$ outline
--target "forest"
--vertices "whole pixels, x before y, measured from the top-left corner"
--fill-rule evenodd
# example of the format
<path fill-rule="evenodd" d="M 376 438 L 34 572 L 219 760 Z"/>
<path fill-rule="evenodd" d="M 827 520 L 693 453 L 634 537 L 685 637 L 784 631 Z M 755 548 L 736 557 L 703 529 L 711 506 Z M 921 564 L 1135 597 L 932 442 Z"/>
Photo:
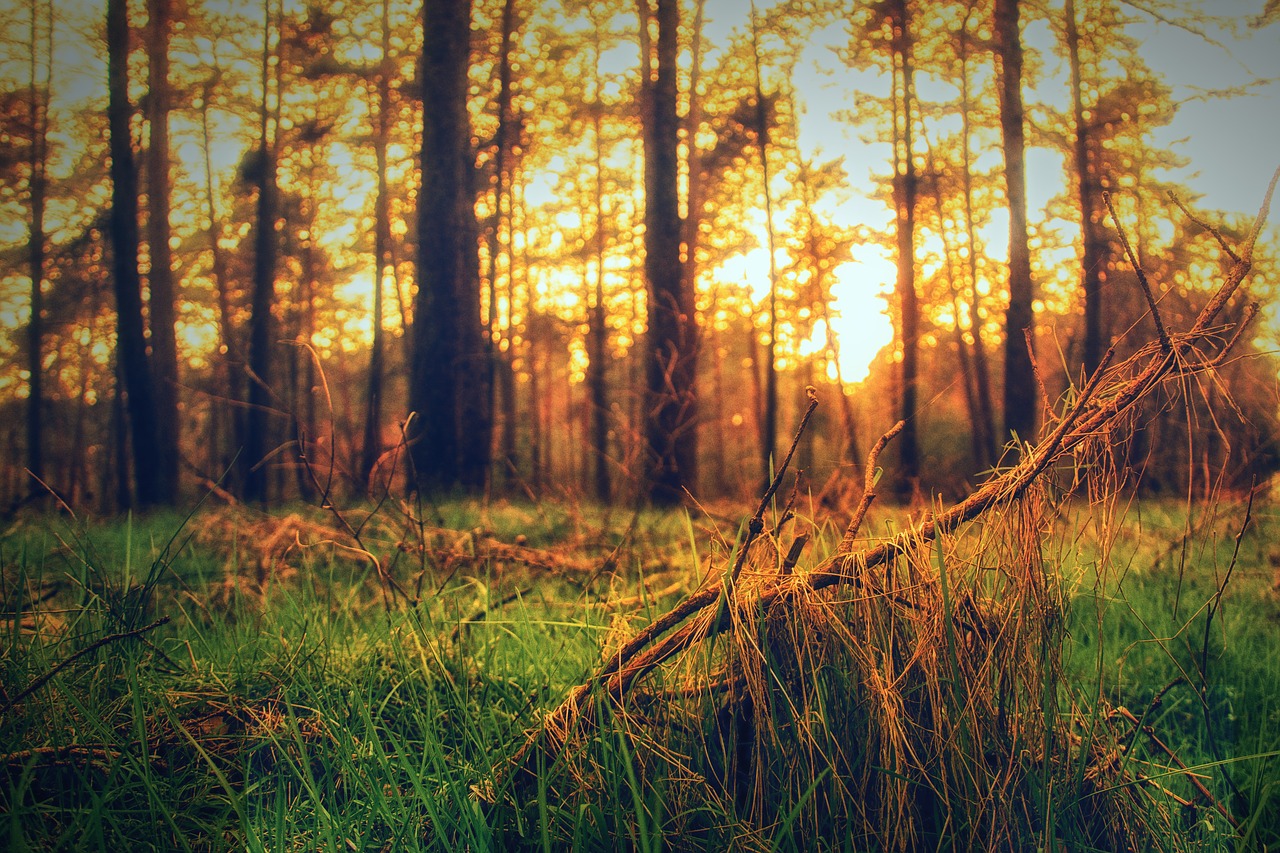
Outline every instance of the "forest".
<path fill-rule="evenodd" d="M 1267 222 L 1277 181 L 1280 4 L 1175 0 L 330 0 L 9 0 L 0 54 L 0 800 L 13 849 L 918 849 L 1273 849 L 1280 844 L 1280 671 L 1271 660 L 1280 604 L 1274 472 L 1280 468 L 1280 228 Z"/>
<path fill-rule="evenodd" d="M 839 502 L 873 441 L 900 418 L 907 423 L 893 450 L 897 497 L 959 494 L 1002 460 L 1009 440 L 1033 441 L 1045 411 L 1094 371 L 1110 346 L 1119 359 L 1145 344 L 1155 329 L 1121 230 L 1172 327 L 1190 316 L 1228 241 L 1246 234 L 1252 210 L 1206 210 L 1169 176 L 1181 157 L 1153 141 L 1179 108 L 1124 26 L 1141 12 L 1114 1 L 1027 10 L 977 5 L 782 3 L 755 10 L 732 3 L 646 11 L 644 27 L 632 4 L 479 3 L 423 33 L 419 7 L 388 2 L 114 5 L 111 31 L 96 8 L 28 3 L 25 29 L 10 28 L 4 65 L 3 238 L 3 507 L 53 495 L 95 511 L 182 503 L 210 490 L 259 504 L 374 494 L 390 485 L 511 495 L 567 494 L 620 502 L 758 495 L 812 384 L 825 402 L 798 453 L 813 490 Z M 1130 452 L 1151 492 L 1242 488 L 1274 466 L 1275 370 L 1266 357 L 1234 359 L 1218 376 L 1241 416 L 1214 420 L 1155 404 Z M 823 152 L 838 143 L 799 135 L 813 112 L 820 132 L 856 139 L 855 160 Z M 1276 241 L 1262 240 L 1252 299 L 1266 301 Z M 844 98 L 816 92 L 815 73 L 849 80 Z M 1270 349 L 1266 322 L 1243 340 L 1238 355 Z M 1260 13 L 1218 23 L 1263 33 L 1271 22 Z M 1208 11 L 1180 12 L 1193 32 L 1215 24 Z"/>

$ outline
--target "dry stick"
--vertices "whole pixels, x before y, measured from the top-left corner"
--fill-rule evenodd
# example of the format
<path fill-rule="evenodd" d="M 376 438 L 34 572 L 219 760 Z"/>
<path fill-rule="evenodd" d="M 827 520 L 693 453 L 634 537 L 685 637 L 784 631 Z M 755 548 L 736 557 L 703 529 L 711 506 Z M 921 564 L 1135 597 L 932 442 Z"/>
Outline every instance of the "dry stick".
<path fill-rule="evenodd" d="M 1172 350 L 1172 342 L 1160 316 L 1156 300 L 1145 273 L 1139 262 L 1116 212 L 1109 192 L 1103 191 L 1102 196 L 1117 230 L 1118 235 L 1131 265 L 1134 269 L 1141 288 L 1148 303 L 1162 348 L 1167 352 Z"/>
<path fill-rule="evenodd" d="M 1179 359 L 1193 348 L 1250 272 L 1253 247 L 1264 223 L 1280 173 L 1277 168 L 1239 262 L 1201 312 L 1190 332 L 1180 338 L 1176 347 L 1150 359 L 1140 372 L 1121 382 L 1110 397 L 1095 404 L 1092 399 L 1101 384 L 1105 364 L 1093 374 L 1073 408 L 1051 433 L 1003 475 L 986 483 L 950 509 L 864 552 L 840 552 L 807 577 L 795 575 L 762 591 L 756 602 L 757 611 L 765 614 L 797 581 L 812 591 L 854 581 L 865 571 L 973 520 L 998 504 L 1020 498 L 1052 462 L 1080 447 L 1147 393 L 1178 365 Z M 563 746 L 581 720 L 591 718 L 592 690 L 602 685 L 606 694 L 620 698 L 634 682 L 682 650 L 719 631 L 730 622 L 730 612 L 691 623 L 655 644 L 654 640 L 720 599 L 724 588 L 719 583 L 701 589 L 634 636 L 592 678 L 575 688 L 514 755 L 509 766 L 523 773 L 521 780 L 527 782 L 535 775 L 530 766 L 536 746 L 545 739 L 555 740 L 554 747 Z M 1104 362 L 1110 362 L 1115 347 L 1108 350 Z"/>
<path fill-rule="evenodd" d="M 736 582 L 741 572 L 751 545 L 764 529 L 764 514 L 770 502 L 780 486 L 801 438 L 818 403 L 814 386 L 806 386 L 808 405 L 787 453 L 760 501 L 754 514 L 749 520 L 746 535 L 737 555 L 731 574 L 731 580 Z"/>
<path fill-rule="evenodd" d="M 1213 235 L 1220 247 L 1234 262 L 1238 262 L 1240 258 L 1229 245 L 1219 230 L 1195 217 L 1174 192 L 1169 191 L 1168 196 L 1187 218 L 1194 224 Z"/>
<path fill-rule="evenodd" d="M 1042 396 L 1046 410 L 1052 413 L 1053 409 L 1053 400 L 1050 396 L 1035 354 L 1034 333 L 1032 328 L 1027 327 L 1022 330 L 1030 364 L 1032 368 L 1032 372 Z M 1022 442 L 1029 442 L 1033 436 L 1019 437 Z"/>
<path fill-rule="evenodd" d="M 166 615 L 148 625 L 129 631 L 106 635 L 60 662 L 47 672 L 38 677 L 29 685 L 21 691 L 0 710 L 0 717 L 4 716 L 24 699 L 38 690 L 64 669 L 79 659 L 108 644 L 119 640 L 138 637 L 169 622 L 171 617 Z"/>
<path fill-rule="evenodd" d="M 879 456 L 891 440 L 897 436 L 905 426 L 905 421 L 900 420 L 879 438 L 868 454 L 864 470 L 864 490 L 859 503 L 837 549 L 837 553 L 845 553 L 852 550 L 856 535 L 862 524 L 871 504 L 878 495 L 877 484 L 879 478 L 876 474 L 876 467 Z"/>
<path fill-rule="evenodd" d="M 1237 830 L 1241 829 L 1239 820 L 1220 802 L 1212 794 L 1196 774 L 1192 772 L 1173 750 L 1161 740 L 1150 725 L 1143 724 L 1126 708 L 1122 706 L 1111 712 L 1110 716 L 1123 718 L 1147 736 L 1149 740 L 1169 757 L 1197 791 L 1203 797 L 1219 811 L 1231 824 Z"/>

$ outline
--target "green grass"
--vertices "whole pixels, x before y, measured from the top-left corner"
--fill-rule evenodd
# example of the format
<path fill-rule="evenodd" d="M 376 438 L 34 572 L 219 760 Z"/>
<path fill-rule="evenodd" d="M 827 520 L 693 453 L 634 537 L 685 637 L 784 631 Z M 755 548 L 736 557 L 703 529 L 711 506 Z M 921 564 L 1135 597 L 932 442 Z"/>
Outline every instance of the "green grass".
<path fill-rule="evenodd" d="M 694 722 L 629 709 L 624 720 L 604 701 L 574 756 L 543 756 L 526 787 L 500 772 L 545 714 L 599 665 L 602 650 L 671 607 L 708 569 L 719 572 L 731 545 L 716 542 L 712 527 L 731 540 L 734 524 L 561 505 L 495 505 L 453 502 L 426 509 L 424 524 L 474 533 L 451 540 L 460 554 L 480 540 L 522 543 L 597 565 L 613 555 L 613 572 L 585 573 L 577 562 L 555 572 L 494 560 L 444 560 L 437 549 L 391 548 L 418 535 L 376 520 L 361 532 L 370 551 L 396 557 L 392 571 L 406 589 L 421 588 L 421 604 L 387 609 L 372 565 L 313 532 L 279 541 L 264 561 L 266 525 L 224 511 L 85 524 L 54 517 L 26 518 L 0 538 L 5 613 L 0 619 L 4 712 L 0 721 L 0 847 L 12 850 L 401 850 L 722 849 L 866 849 L 874 843 L 813 818 L 847 792 L 835 767 L 791 783 L 783 772 L 766 823 L 750 821 L 748 805 L 707 781 L 692 783 L 653 758 L 672 743 L 702 743 Z M 1280 607 L 1271 586 L 1280 510 L 1260 506 L 1231 567 L 1242 507 L 1220 507 L 1220 518 L 1196 524 L 1188 548 L 1168 548 L 1186 528 L 1184 511 L 1173 505 L 1147 504 L 1128 514 L 1107 571 L 1097 572 L 1096 538 L 1089 535 L 1061 544 L 1062 583 L 1069 592 L 1064 684 L 1045 695 L 1040 714 L 1124 705 L 1188 766 L 1241 824 L 1236 831 L 1196 792 L 1149 736 L 1138 731 L 1116 759 L 1194 803 L 1174 814 L 1152 849 L 1252 849 L 1280 845 Z M 815 707 L 832 719 L 846 712 L 858 687 L 836 668 L 814 690 Z M 1081 806 L 1082 780 L 1072 790 L 1045 786 L 1040 826 Z M 945 672 L 957 673 L 964 642 L 948 621 L 941 651 Z M 949 614 L 957 605 L 957 570 L 939 554 Z M 784 734 L 801 729 L 782 702 L 768 711 Z M 1127 726 L 1098 712 L 1087 719 L 1095 729 Z M 826 756 L 858 745 L 830 743 L 804 747 Z M 22 691 L 69 660 L 41 687 L 8 706 Z M 651 723 L 685 735 L 665 740 L 649 733 Z M 332 527 L 332 520 L 308 511 L 303 520 Z M 715 756 L 693 756 L 687 763 L 707 769 Z"/>

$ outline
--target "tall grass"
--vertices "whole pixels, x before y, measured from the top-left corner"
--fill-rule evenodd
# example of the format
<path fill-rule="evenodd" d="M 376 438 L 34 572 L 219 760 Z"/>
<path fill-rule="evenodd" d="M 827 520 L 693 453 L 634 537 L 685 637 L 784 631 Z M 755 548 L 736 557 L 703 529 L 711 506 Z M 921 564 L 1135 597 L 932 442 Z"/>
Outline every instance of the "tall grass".
<path fill-rule="evenodd" d="M 0 836 L 9 850 L 286 850 L 835 849 L 1052 848 L 1247 849 L 1280 843 L 1275 751 L 1280 745 L 1280 668 L 1271 652 L 1280 616 L 1266 576 L 1275 512 L 1259 508 L 1204 638 L 1208 611 L 1232 556 L 1238 512 L 1195 526 L 1185 564 L 1166 551 L 1186 520 L 1174 506 L 1143 505 L 1117 526 L 1109 562 L 1126 570 L 1098 573 L 1099 538 L 1062 535 L 1028 550 L 1025 537 L 1070 507 L 1047 501 L 1021 506 L 832 592 L 794 592 L 788 607 L 764 612 L 725 602 L 732 626 L 655 672 L 622 701 L 597 695 L 590 722 L 558 752 L 538 753 L 529 783 L 510 773 L 510 760 L 552 708 L 631 632 L 670 607 L 672 578 L 687 592 L 714 566 L 732 563 L 731 524 L 644 516 L 618 552 L 629 517 L 583 508 L 446 504 L 438 512 L 460 531 L 540 547 L 597 562 L 612 553 L 614 569 L 594 577 L 489 558 L 461 566 L 424 551 L 395 566 L 406 589 L 427 569 L 420 603 L 387 609 L 368 563 L 316 535 L 272 536 L 226 511 L 85 526 L 49 518 L 30 519 L 0 539 L 4 584 L 2 756 Z M 738 583 L 746 592 L 785 559 L 784 535 L 754 552 Z M 800 518 L 812 540 L 796 574 L 811 570 L 838 546 L 838 530 Z M 1151 735 L 1201 776 L 1213 799 L 1204 799 Z M 1123 706 L 1152 734 L 1113 715 Z M 22 691 L 88 648 L 28 695 Z"/>

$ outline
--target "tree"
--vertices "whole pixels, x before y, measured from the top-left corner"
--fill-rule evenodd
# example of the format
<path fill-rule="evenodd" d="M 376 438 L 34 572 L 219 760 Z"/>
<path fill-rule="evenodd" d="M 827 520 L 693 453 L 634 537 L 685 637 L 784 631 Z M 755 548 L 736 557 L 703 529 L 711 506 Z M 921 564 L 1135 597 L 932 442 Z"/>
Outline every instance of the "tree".
<path fill-rule="evenodd" d="M 1072 105 L 1075 133 L 1073 150 L 1083 249 L 1081 261 L 1081 275 L 1084 298 L 1085 327 L 1083 350 L 1083 369 L 1086 376 L 1092 375 L 1100 364 L 1105 345 L 1102 323 L 1101 289 L 1107 255 L 1107 242 L 1101 219 L 1103 215 L 1098 178 L 1091 156 L 1092 145 L 1090 123 L 1086 120 L 1083 100 L 1079 34 L 1074 0 L 1065 0 L 1065 38 L 1070 68 Z"/>
<path fill-rule="evenodd" d="M 110 228 L 117 313 L 117 344 L 120 372 L 127 395 L 127 405 L 138 504 L 144 508 L 155 506 L 165 499 L 153 378 L 146 348 L 138 257 L 139 238 L 137 184 L 130 129 L 131 106 L 128 97 L 129 26 L 126 0 L 107 0 L 108 110 L 112 183 Z"/>
<path fill-rule="evenodd" d="M 905 423 L 898 440 L 900 467 L 894 486 L 900 497 L 908 497 L 918 488 L 920 472 L 917 413 L 919 377 L 920 308 L 915 279 L 915 238 L 918 186 L 913 139 L 915 93 L 911 25 L 906 0 L 891 0 L 886 5 L 887 23 L 890 28 L 890 44 L 896 75 L 900 75 L 902 89 L 894 92 L 894 172 L 893 195 L 896 214 L 897 276 L 895 290 L 898 299 L 902 353 L 899 406 L 899 419 Z"/>
<path fill-rule="evenodd" d="M 488 210 L 483 229 L 487 260 L 485 277 L 488 289 L 488 331 L 494 399 L 492 405 L 496 417 L 497 447 L 500 457 L 497 473 L 509 482 L 519 473 L 517 391 L 516 385 L 517 333 L 514 322 L 516 297 L 514 282 L 515 268 L 512 244 L 514 229 L 514 180 L 522 151 L 522 119 L 514 104 L 518 86 L 515 74 L 521 60 L 517 53 L 519 44 L 518 31 L 523 22 L 515 0 L 503 0 L 498 29 L 496 67 L 492 73 L 497 80 L 497 90 L 493 97 L 494 131 L 485 165 L 491 197 L 482 192 Z M 505 284 L 500 293 L 499 281 Z"/>
<path fill-rule="evenodd" d="M 1038 394 L 1032 359 L 1028 346 L 1034 327 L 1033 301 L 1034 297 L 1028 238 L 1025 166 L 1024 113 L 1022 97 L 1022 56 L 1018 0 L 995 0 L 994 34 L 998 59 L 998 79 L 1001 129 L 1010 224 L 1008 283 L 1009 300 L 1006 316 L 1004 403 L 1005 435 L 1014 434 L 1021 441 L 1033 441 L 1035 436 Z"/>
<path fill-rule="evenodd" d="M 148 74 L 147 116 L 149 139 L 145 158 L 147 182 L 147 241 L 150 260 L 148 277 L 151 359 L 155 380 L 160 469 L 159 474 L 162 501 L 175 504 L 179 491 L 180 424 L 178 400 L 179 383 L 176 335 L 175 295 L 172 271 L 173 261 L 170 249 L 170 188 L 169 119 L 171 95 L 169 76 L 169 45 L 173 0 L 148 0 L 149 29 L 147 46 Z"/>
<path fill-rule="evenodd" d="M 975 230 L 973 171 L 973 159 L 971 151 L 972 119 L 969 66 L 969 23 L 975 5 L 970 1 L 958 33 L 958 54 L 961 90 L 961 173 L 963 184 L 963 203 L 967 262 L 969 309 L 972 340 L 974 376 L 975 381 L 974 396 L 979 412 L 974 424 L 981 455 L 977 463 L 989 466 L 997 462 L 996 431 L 990 387 L 990 371 L 988 366 L 986 345 L 983 339 L 983 328 L 985 317 L 978 289 L 978 248 Z"/>
<path fill-rule="evenodd" d="M 490 372 L 479 305 L 478 227 L 475 216 L 471 135 L 467 105 L 471 0 L 424 0 L 422 182 L 418 203 L 418 291 L 414 317 L 409 403 L 414 420 L 409 433 L 414 474 L 419 490 L 436 492 L 457 489 L 476 491 L 484 487 L 489 470 L 491 426 Z"/>
<path fill-rule="evenodd" d="M 768 106 L 762 85 L 759 28 L 755 6 L 752 2 L 750 20 L 753 76 L 754 80 L 754 117 L 753 130 L 761 171 L 769 270 L 768 311 L 769 315 L 767 337 L 763 359 L 764 377 L 761 448 L 761 492 L 765 491 L 774 476 L 773 467 L 777 441 L 777 382 L 776 347 L 778 331 L 778 275 L 776 265 L 776 238 L 773 222 L 773 198 L 770 183 L 771 175 L 768 155 L 770 147 Z"/>
<path fill-rule="evenodd" d="M 269 3 L 264 3 L 263 40 L 261 63 L 261 94 L 258 147 L 248 168 L 258 187 L 256 220 L 254 228 L 251 309 L 249 324 L 248 393 L 241 454 L 243 497 L 249 501 L 261 502 L 267 498 L 267 471 L 263 463 L 267 448 L 269 420 L 272 399 L 271 390 L 272 307 L 275 301 L 277 194 L 277 155 L 276 138 L 279 127 L 278 112 L 280 108 L 279 81 L 277 76 L 275 117 L 270 107 L 269 94 L 271 74 L 271 12 Z"/>
<path fill-rule="evenodd" d="M 373 145 L 375 150 L 376 188 L 374 222 L 373 332 L 372 336 L 365 407 L 365 421 L 359 479 L 362 484 L 367 484 L 381 451 L 385 335 L 383 327 L 384 311 L 384 276 L 389 268 L 394 270 L 391 247 L 390 216 L 390 195 L 387 176 L 387 152 L 390 136 L 391 112 L 391 76 L 393 69 L 390 48 L 391 34 L 389 0 L 383 0 L 381 10 L 380 62 L 375 73 L 376 109 L 373 121 Z"/>
<path fill-rule="evenodd" d="M 43 425 L 44 390 L 43 377 L 44 328 L 43 324 L 46 241 L 45 226 L 45 207 L 47 196 L 48 109 L 51 80 L 53 39 L 52 2 L 48 5 L 47 36 L 43 82 L 38 79 L 39 31 L 37 1 L 30 2 L 30 55 L 27 111 L 30 127 L 28 146 L 30 217 L 27 260 L 31 282 L 30 313 L 27 341 L 29 379 L 29 396 L 27 404 L 27 468 L 32 478 L 30 485 L 32 498 L 43 494 L 44 487 L 40 481 L 44 476 Z"/>
<path fill-rule="evenodd" d="M 696 423 L 696 320 L 693 293 L 685 285 L 681 257 L 681 218 L 679 214 L 678 177 L 677 57 L 679 17 L 679 0 L 657 0 L 656 12 L 647 0 L 640 0 L 642 60 L 641 65 L 641 101 L 644 131 L 645 235 L 645 272 L 648 285 L 646 471 L 650 500 L 659 505 L 675 504 L 696 487 L 697 442 Z M 652 19 L 657 24 L 656 51 L 650 43 L 649 27 Z"/>

